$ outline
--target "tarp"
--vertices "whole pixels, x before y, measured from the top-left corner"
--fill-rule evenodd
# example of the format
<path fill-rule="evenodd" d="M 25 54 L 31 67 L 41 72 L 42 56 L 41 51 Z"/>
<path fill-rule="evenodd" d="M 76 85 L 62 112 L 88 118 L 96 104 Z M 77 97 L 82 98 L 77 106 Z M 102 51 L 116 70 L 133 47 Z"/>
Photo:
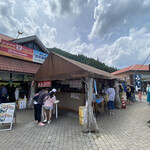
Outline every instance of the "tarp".
<path fill-rule="evenodd" d="M 99 69 L 97 69 L 88 65 L 72 60 L 68 58 L 64 57 L 52 52 L 50 52 L 49 55 L 38 71 L 35 75 L 34 80 L 36 81 L 40 81 L 57 80 L 63 80 L 73 78 L 88 77 L 86 76 L 92 77 L 104 79 L 112 79 L 115 77 L 109 73 L 106 72 Z"/>

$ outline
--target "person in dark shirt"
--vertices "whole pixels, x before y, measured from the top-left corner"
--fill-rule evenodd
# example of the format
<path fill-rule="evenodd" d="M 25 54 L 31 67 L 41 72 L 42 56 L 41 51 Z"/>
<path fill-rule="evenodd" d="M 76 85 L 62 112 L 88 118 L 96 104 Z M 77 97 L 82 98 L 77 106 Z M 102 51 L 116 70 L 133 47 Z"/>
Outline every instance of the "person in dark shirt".
<path fill-rule="evenodd" d="M 132 102 L 135 102 L 136 101 L 135 96 L 135 90 L 134 85 L 132 85 L 130 86 L 131 92 L 131 98 Z"/>
<path fill-rule="evenodd" d="M 128 105 L 128 103 L 131 104 L 131 89 L 129 85 L 128 85 L 126 89 L 126 91 L 127 103 Z"/>
<path fill-rule="evenodd" d="M 39 95 L 36 101 L 38 103 L 35 105 L 37 113 L 38 126 L 44 126 L 45 124 L 41 122 L 41 116 L 42 106 L 44 103 L 44 99 L 46 95 L 47 97 L 48 91 L 48 89 L 43 89 L 39 94 Z"/>

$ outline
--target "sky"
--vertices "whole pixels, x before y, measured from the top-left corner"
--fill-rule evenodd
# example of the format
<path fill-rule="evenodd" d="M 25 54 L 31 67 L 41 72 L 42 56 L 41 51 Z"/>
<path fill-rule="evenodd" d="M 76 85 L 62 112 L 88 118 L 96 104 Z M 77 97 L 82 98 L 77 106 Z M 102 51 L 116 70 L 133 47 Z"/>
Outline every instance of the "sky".
<path fill-rule="evenodd" d="M 28 36 L 37 35 L 37 36 L 47 48 L 51 48 L 55 47 L 73 54 L 82 54 L 86 56 L 91 57 L 104 63 L 109 66 L 115 67 L 120 69 L 136 64 L 143 64 L 146 59 L 150 53 L 150 0 L 0 0 L 0 33 L 7 35 L 11 37 L 16 38 L 18 34 L 18 29 L 24 33 L 18 37 L 21 38 Z M 149 58 L 145 64 L 150 64 L 150 58 Z"/>

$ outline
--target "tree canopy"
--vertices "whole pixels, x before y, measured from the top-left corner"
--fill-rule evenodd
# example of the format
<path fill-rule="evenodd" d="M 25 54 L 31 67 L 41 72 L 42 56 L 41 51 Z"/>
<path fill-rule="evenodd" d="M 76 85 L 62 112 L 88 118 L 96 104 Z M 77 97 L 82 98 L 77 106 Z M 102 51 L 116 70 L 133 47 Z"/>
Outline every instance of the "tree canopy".
<path fill-rule="evenodd" d="M 57 48 L 46 48 L 51 52 L 53 52 L 63 56 L 79 62 L 89 65 L 98 69 L 104 70 L 105 71 L 111 73 L 118 70 L 116 69 L 118 68 L 112 67 L 105 65 L 105 63 L 100 62 L 99 59 L 96 60 L 92 58 L 90 58 L 81 54 L 75 55 Z"/>

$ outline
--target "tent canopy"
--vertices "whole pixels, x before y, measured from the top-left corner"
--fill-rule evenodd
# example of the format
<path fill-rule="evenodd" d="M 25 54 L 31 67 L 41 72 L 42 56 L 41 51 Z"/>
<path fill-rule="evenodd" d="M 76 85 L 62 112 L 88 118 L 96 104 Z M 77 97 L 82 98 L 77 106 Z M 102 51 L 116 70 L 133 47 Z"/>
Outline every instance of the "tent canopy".
<path fill-rule="evenodd" d="M 49 55 L 43 64 L 35 75 L 34 79 L 36 80 L 34 81 L 40 81 L 57 80 L 64 80 L 74 78 L 88 77 L 86 76 L 92 77 L 106 79 L 112 79 L 115 77 L 109 73 L 106 72 L 95 68 L 85 64 L 72 60 L 68 58 L 64 57 L 52 52 L 50 52 Z"/>

